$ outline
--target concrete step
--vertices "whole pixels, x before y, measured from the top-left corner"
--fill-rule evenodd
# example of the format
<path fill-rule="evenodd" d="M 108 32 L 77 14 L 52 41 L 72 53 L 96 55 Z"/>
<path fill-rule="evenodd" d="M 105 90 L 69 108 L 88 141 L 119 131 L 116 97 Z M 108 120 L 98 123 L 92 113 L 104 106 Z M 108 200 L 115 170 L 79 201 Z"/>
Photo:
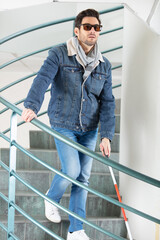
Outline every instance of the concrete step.
<path fill-rule="evenodd" d="M 33 149 L 56 149 L 55 142 L 54 143 L 54 138 L 52 136 L 45 132 L 39 131 L 30 131 L 30 148 Z M 111 146 L 112 152 L 119 152 L 119 151 L 120 134 L 117 132 L 114 136 L 113 141 L 112 139 Z M 99 146 L 101 139 L 100 140 L 100 135 L 98 132 L 98 135 L 96 147 L 96 151 L 99 151 Z"/>
<path fill-rule="evenodd" d="M 15 234 L 22 240 L 53 240 L 56 239 L 52 237 L 44 232 L 28 220 L 22 216 L 18 216 L 16 217 L 15 218 Z M 126 238 L 127 233 L 124 221 L 122 218 L 87 218 L 87 220 L 96 225 L 105 229 L 106 230 L 124 238 Z M 38 217 L 40 218 L 36 218 L 36 220 L 52 231 L 59 235 L 63 238 L 66 239 L 69 224 L 68 217 L 63 218 L 61 223 L 59 224 L 55 224 L 42 217 L 42 218 Z M 114 239 L 110 237 L 84 224 L 84 228 L 88 236 L 93 240 L 110 240 Z M 7 239 L 6 234 L 0 227 L 0 239 L 5 240 L 3 239 Z M 7 221 L 6 217 L 4 217 L 0 216 L 0 220 L 3 224 L 7 225 Z"/>
<path fill-rule="evenodd" d="M 17 174 L 28 183 L 40 191 L 45 193 L 51 184 L 52 181 L 55 174 L 50 171 L 44 170 L 39 171 L 31 170 L 17 170 Z M 92 173 L 90 179 L 90 187 L 102 193 L 109 195 L 114 195 L 115 193 L 115 189 L 113 184 L 112 179 L 109 173 Z M 8 188 L 8 174 L 9 173 L 4 170 L 0 170 L 0 190 L 7 190 Z M 32 191 L 25 186 L 25 185 L 20 182 L 16 180 L 16 190 L 19 191 L 23 191 L 30 192 Z M 116 173 L 115 176 L 118 184 L 119 182 L 119 177 Z M 70 188 L 71 184 L 70 185 L 65 192 L 70 192 Z"/>
<path fill-rule="evenodd" d="M 29 149 L 29 150 L 32 154 L 51 166 L 57 169 L 60 169 L 60 164 L 58 155 L 56 150 L 52 149 L 53 150 L 43 149 Z M 19 170 L 23 169 L 28 170 L 46 170 L 46 168 L 41 165 L 25 154 L 21 151 L 17 149 L 17 157 L 16 168 Z M 93 161 L 92 172 L 101 173 L 105 173 L 109 172 L 108 166 L 96 160 Z M 8 167 L 9 165 L 9 149 L 5 148 L 2 148 L 0 152 L 0 158 Z M 118 162 L 119 160 L 119 153 L 111 153 L 110 159 L 115 161 Z M 117 173 L 116 169 L 114 172 Z"/>
<path fill-rule="evenodd" d="M 115 115 L 120 115 L 121 111 L 121 99 L 115 99 Z"/>
<path fill-rule="evenodd" d="M 94 195 L 90 194 L 88 194 L 87 202 L 86 207 L 86 213 L 87 217 L 120 217 L 120 208 L 117 206 Z M 16 204 L 30 215 L 33 217 L 42 217 L 45 215 L 44 212 L 44 200 L 33 192 L 29 193 L 22 191 L 18 191 L 16 194 L 16 201 L 15 199 Z M 0 198 L 0 207 L 1 205 L 0 212 L 0 216 L 7 216 L 8 212 L 8 205 L 4 200 Z M 70 194 L 64 194 L 61 200 L 60 204 L 64 207 L 68 209 L 69 208 L 69 204 Z M 61 217 L 62 216 L 67 216 L 67 215 L 64 211 L 60 210 Z M 8 196 L 8 191 L 3 191 L 4 196 Z M 21 215 L 20 213 L 16 211 L 14 215 L 19 216 Z M 113 198 L 116 199 L 118 198 L 114 195 L 109 196 Z"/>
<path fill-rule="evenodd" d="M 116 119 L 115 117 L 115 133 L 120 133 L 120 114 L 115 115 Z"/>

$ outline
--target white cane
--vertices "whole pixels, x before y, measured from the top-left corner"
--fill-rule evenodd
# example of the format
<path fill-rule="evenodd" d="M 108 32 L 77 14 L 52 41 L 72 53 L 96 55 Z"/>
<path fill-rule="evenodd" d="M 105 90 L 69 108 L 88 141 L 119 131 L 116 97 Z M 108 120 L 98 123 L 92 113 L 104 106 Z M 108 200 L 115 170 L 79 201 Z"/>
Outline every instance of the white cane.
<path fill-rule="evenodd" d="M 109 168 L 111 175 L 115 188 L 119 202 L 123 203 L 122 202 L 122 201 L 119 191 L 117 183 L 113 172 L 113 170 L 109 165 Z M 124 208 L 121 208 L 123 216 L 127 230 L 128 231 L 128 235 L 130 240 L 133 240 L 130 229 L 129 225 L 125 212 Z"/>

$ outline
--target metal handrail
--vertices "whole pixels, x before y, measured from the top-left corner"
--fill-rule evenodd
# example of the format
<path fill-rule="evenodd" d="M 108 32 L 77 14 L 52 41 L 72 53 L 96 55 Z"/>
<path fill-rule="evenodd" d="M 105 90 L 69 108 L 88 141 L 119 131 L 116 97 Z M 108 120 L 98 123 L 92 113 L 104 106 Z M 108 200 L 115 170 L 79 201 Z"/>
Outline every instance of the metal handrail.
<path fill-rule="evenodd" d="M 19 83 L 25 81 L 23 80 L 27 80 L 27 79 L 32 77 L 36 75 L 38 72 L 35 73 L 31 74 L 30 74 L 24 77 L 9 84 L 1 88 L 0 91 L 1 92 Z"/>
<path fill-rule="evenodd" d="M 8 66 L 18 61 L 26 58 L 37 54 L 48 50 L 55 46 L 57 45 L 52 46 L 48 47 L 35 51 L 32 52 L 19 57 L 13 59 L 1 65 L 0 64 L 0 69 L 4 69 L 3 68 Z M 106 31 L 100 33 L 100 37 L 102 35 L 108 34 L 113 32 L 118 31 L 123 29 L 123 27 L 118 27 L 120 28 L 117 28 Z M 122 47 L 117 47 L 117 48 L 108 50 L 105 52 L 103 53 L 114 51 L 119 49 Z"/>
<path fill-rule="evenodd" d="M 16 142 L 14 140 L 12 143 L 13 147 L 14 146 L 31 158 L 35 161 L 39 163 L 50 170 L 66 179 L 75 184 L 81 187 L 91 193 L 95 194 L 95 195 L 116 205 L 129 211 L 134 213 L 151 221 L 158 223 L 160 223 L 160 220 L 154 217 L 140 211 L 127 205 L 120 202 L 95 190 L 83 184 L 61 172 L 52 167 L 35 156 L 32 153 L 25 149 Z M 61 141 L 65 141 L 65 143 L 77 149 L 78 146 L 78 151 L 84 153 L 101 162 L 104 164 L 109 166 L 109 164 L 107 162 L 99 160 L 102 158 L 104 160 L 106 160 L 107 159 L 102 156 L 101 156 L 83 146 L 72 141 L 68 138 L 63 136 L 63 135 L 58 133 L 47 126 L 53 133 L 52 137 L 53 136 L 60 139 Z M 0 136 L 6 140 L 6 141 L 10 142 L 10 139 L 2 133 L 0 131 Z M 5 164 L 0 162 L 0 165 L 8 171 L 7 166 L 5 166 Z M 109 162 L 113 162 L 113 160 L 109 159 Z M 101 158 L 98 158 L 99 155 Z M 57 207 L 59 206 L 57 203 Z M 60 209 L 64 210 L 63 208 Z M 37 120 L 36 120 L 34 121 L 39 121 Z"/>
<path fill-rule="evenodd" d="M 76 18 L 74 17 L 69 17 L 71 18 L 66 18 L 59 20 L 53 21 L 46 23 L 40 24 L 33 27 L 28 28 L 17 32 L 10 35 L 6 37 L 1 39 L 0 41 L 0 45 L 5 43 L 6 42 L 11 40 L 15 38 L 28 33 L 31 32 L 47 27 L 63 23 L 67 22 L 72 21 Z"/>
<path fill-rule="evenodd" d="M 17 32 L 6 37 L 1 39 L 0 41 L 0 45 L 6 42 L 11 40 L 12 39 L 20 36 L 33 31 L 41 29 L 47 27 L 62 23 L 68 22 L 70 21 L 74 21 L 75 19 L 75 15 L 74 17 L 66 18 L 54 21 L 53 21 L 46 23 L 34 26 L 35 27 L 31 27 Z M 123 9 L 124 7 L 125 6 L 121 5 L 119 6 L 105 10 L 101 11 L 99 11 L 100 15 Z"/>
<path fill-rule="evenodd" d="M 16 62 L 26 58 L 37 54 L 51 49 L 53 47 L 55 47 L 59 45 L 60 44 L 56 45 L 55 45 L 45 48 L 35 51 L 32 52 L 19 57 L 13 59 L 1 65 L 0 64 L 0 69 L 2 69 Z M 123 49 L 123 46 L 119 46 L 105 51 L 100 52 L 103 54 L 117 50 L 121 49 L 122 47 Z M 104 34 L 108 33 L 106 32 L 102 33 Z M 114 30 L 117 31 L 117 29 Z M 61 44 L 63 44 L 62 42 Z"/>
<path fill-rule="evenodd" d="M 119 46 L 117 47 L 100 52 L 103 54 L 114 51 L 118 50 L 123 48 L 123 46 Z M 113 70 L 113 69 L 112 68 L 112 70 Z"/>
<path fill-rule="evenodd" d="M 19 57 L 13 59 L 1 65 L 0 64 L 0 69 L 4 69 L 3 68 L 8 66 L 16 62 L 26 58 L 37 54 L 42 52 L 50 50 L 51 48 L 56 46 L 58 45 L 55 45 L 51 46 L 35 51 L 32 52 Z M 124 27 L 121 27 L 117 28 L 106 31 L 100 33 L 100 36 L 111 33 L 117 31 L 124 29 L 122 28 Z M 117 50 L 123 47 L 124 46 L 119 46 L 121 47 L 118 47 L 104 51 L 105 52 L 101 52 L 103 53 L 101 54 L 106 53 Z"/>
<path fill-rule="evenodd" d="M 100 35 L 102 35 L 112 33 L 116 31 L 123 30 L 123 27 L 120 27 L 106 31 L 100 33 Z"/>
<path fill-rule="evenodd" d="M 158 224 L 160 224 L 160 220 L 154 217 L 140 211 L 122 203 L 110 197 L 98 192 L 75 180 L 66 175 L 47 164 L 42 161 L 36 157 L 31 153 L 18 144 L 15 140 L 11 140 L 6 136 L 2 133 L 0 133 L 0 136 L 6 140 L 6 141 L 10 142 L 11 146 L 14 146 L 45 167 L 54 172 L 65 178 L 71 182 L 100 197 L 101 198 L 113 203 L 118 206 L 145 218 Z M 30 122 L 46 132 L 62 141 L 75 148 L 79 151 L 90 156 L 95 159 L 105 164 L 123 172 L 128 174 L 128 172 L 119 169 L 113 165 L 113 160 L 108 160 L 102 156 L 90 150 L 71 140 L 50 128 L 36 119 L 35 119 Z M 43 194 L 22 179 L 17 173 L 12 170 L 9 175 L 14 177 L 36 193 L 43 198 L 46 199 L 64 211 L 73 216 L 79 219 L 83 222 L 105 234 L 112 237 L 117 240 L 124 239 L 113 234 L 99 227 L 80 217 L 74 213 L 58 204 L 48 198 Z M 13 202 L 9 202 L 10 206 L 11 206 L 18 211 L 24 216 L 48 233 L 53 236 L 57 239 L 63 240 L 63 239 L 51 232 L 50 232 L 38 222 L 31 217 L 20 208 Z M 0 102 L 11 109 L 14 112 L 21 116 L 22 110 L 18 108 L 4 99 L 5 98 L 0 97 Z M 160 187 L 160 181 L 153 179 L 149 177 L 152 182 L 147 182 L 155 186 Z M 6 170 L 9 171 L 9 169 L 4 163 L 0 161 L 0 165 Z M 145 175 L 145 179 L 139 179 L 146 182 L 147 175 L 140 174 L 143 178 Z M 4 226 L 0 223 L 0 228 L 1 226 L 4 230 Z M 125 167 L 118 163 L 119 167 Z M 136 172 L 128 168 L 126 169 L 133 171 L 134 174 Z M 0 197 L 4 198 L 3 197 L 0 192 Z M 13 234 L 13 238 L 18 240 L 18 238 L 14 238 Z"/>
<path fill-rule="evenodd" d="M 0 222 L 0 226 L 6 233 L 8 231 L 7 227 L 3 224 Z M 17 237 L 14 233 L 10 233 L 10 236 L 15 240 L 21 240 L 18 238 Z M 0 191 L 0 197 L 7 202 L 8 202 L 8 198 L 7 198 L 3 195 L 2 195 Z"/>
<path fill-rule="evenodd" d="M 111 167 L 126 174 L 145 182 L 150 184 L 156 187 L 160 188 L 160 181 L 143 174 L 131 169 L 112 160 L 104 158 L 104 157 L 90 150 L 85 148 L 78 144 L 73 141 L 68 141 L 68 138 L 65 137 L 58 133 L 49 127 L 45 124 L 36 119 L 34 119 L 30 122 L 42 130 L 57 138 L 71 146 L 75 148 L 79 151 L 90 156 Z M 11 109 L 11 110 L 15 112 L 19 115 L 21 116 L 22 112 L 23 111 L 8 101 L 4 98 L 0 96 L 0 102 Z"/>
<path fill-rule="evenodd" d="M 118 240 L 124 240 L 124 238 L 117 236 L 114 234 L 108 231 L 107 231 L 100 227 L 90 222 L 84 218 L 83 218 L 71 211 L 59 204 L 49 198 L 45 195 L 40 192 L 34 187 L 29 184 L 20 177 L 16 172 L 13 171 L 10 173 L 12 177 L 13 176 L 23 184 L 33 191 L 41 197 L 54 204 L 54 205 L 68 214 L 73 216 L 77 219 L 103 233 Z M 104 194 L 102 194 L 98 192 L 75 180 L 71 178 L 59 171 L 50 166 L 39 159 L 32 154 L 30 152 L 29 156 L 33 158 L 32 159 L 40 163 L 44 166 L 48 168 L 50 170 L 60 175 L 71 182 L 77 185 L 94 194 L 98 193 L 97 194 L 97 196 L 102 197 L 103 195 Z M 16 210 L 19 209 L 18 211 L 28 218 L 33 222 L 34 221 L 33 218 L 29 217 L 25 212 L 16 206 Z M 0 165 L 1 165 L 1 163 L 3 168 L 5 164 L 0 161 Z M 13 144 L 13 145 L 18 146 L 14 141 Z M 0 196 L 3 198 L 3 194 L 1 192 Z M 103 199 L 108 200 L 105 198 L 105 194 Z M 116 200 L 114 201 L 117 201 L 117 205 L 119 202 Z M 14 206 L 15 208 L 15 204 L 11 204 Z M 23 153 L 26 153 L 26 150 L 24 149 L 25 152 Z M 7 166 L 4 167 L 7 168 Z M 9 170 L 10 169 L 6 170 L 9 171 Z M 5 198 L 4 201 L 6 198 L 5 196 Z"/>
<path fill-rule="evenodd" d="M 34 55 L 48 50 L 52 48 L 54 46 L 50 46 L 50 47 L 45 48 L 35 51 L 32 52 L 16 58 L 9 61 L 5 63 L 0 66 L 0 69 L 4 69 L 3 68 L 8 66 L 16 62 L 26 58 Z"/>

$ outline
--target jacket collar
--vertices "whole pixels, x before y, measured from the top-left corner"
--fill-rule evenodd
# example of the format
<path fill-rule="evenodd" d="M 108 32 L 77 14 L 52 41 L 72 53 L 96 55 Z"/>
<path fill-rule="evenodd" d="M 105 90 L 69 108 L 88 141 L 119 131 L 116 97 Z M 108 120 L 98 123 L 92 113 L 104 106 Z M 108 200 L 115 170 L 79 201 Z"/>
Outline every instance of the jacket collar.
<path fill-rule="evenodd" d="M 77 51 L 74 44 L 73 39 L 73 37 L 71 38 L 67 41 L 67 44 L 68 56 L 72 56 L 77 55 Z M 100 52 L 100 56 L 98 60 L 102 62 L 104 62 L 102 54 Z"/>

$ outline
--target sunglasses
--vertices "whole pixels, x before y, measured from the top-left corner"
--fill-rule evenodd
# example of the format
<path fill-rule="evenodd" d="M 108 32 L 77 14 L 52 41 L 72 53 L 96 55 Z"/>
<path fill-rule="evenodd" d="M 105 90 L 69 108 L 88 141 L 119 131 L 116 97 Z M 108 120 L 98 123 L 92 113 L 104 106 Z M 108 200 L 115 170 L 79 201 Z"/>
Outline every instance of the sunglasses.
<path fill-rule="evenodd" d="M 85 24 L 81 24 L 78 26 L 83 26 L 83 29 L 86 31 L 90 31 L 92 28 L 93 27 L 96 32 L 97 32 L 101 31 L 102 27 L 102 25 L 97 25 L 99 24 L 92 25 L 87 23 Z"/>

